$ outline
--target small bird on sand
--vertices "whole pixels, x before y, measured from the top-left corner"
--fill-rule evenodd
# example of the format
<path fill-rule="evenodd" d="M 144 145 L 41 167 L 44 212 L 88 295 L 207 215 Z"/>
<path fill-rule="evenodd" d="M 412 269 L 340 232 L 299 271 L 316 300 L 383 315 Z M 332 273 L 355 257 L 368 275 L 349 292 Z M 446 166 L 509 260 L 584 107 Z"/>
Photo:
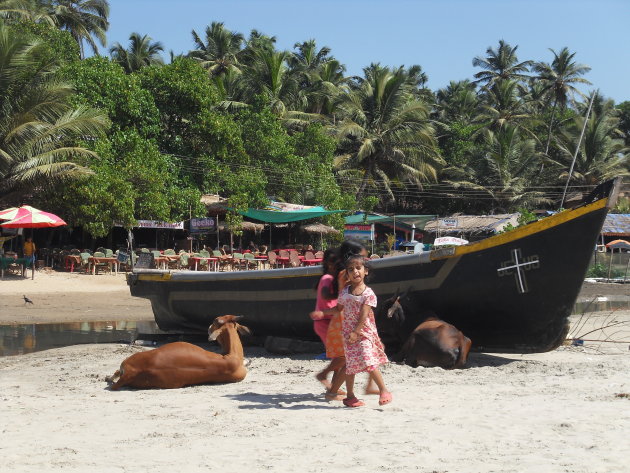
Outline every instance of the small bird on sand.
<path fill-rule="evenodd" d="M 27 304 L 33 304 L 33 301 L 28 298 L 27 296 L 23 295 L 23 298 L 25 302 L 25 306 Z"/>

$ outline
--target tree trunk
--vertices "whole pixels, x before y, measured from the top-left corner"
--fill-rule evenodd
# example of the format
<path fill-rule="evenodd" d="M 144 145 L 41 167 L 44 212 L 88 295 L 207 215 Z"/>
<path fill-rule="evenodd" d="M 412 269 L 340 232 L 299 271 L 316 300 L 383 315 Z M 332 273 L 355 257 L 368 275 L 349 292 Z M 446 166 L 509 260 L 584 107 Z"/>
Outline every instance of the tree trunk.
<path fill-rule="evenodd" d="M 553 123 L 555 115 L 555 111 L 557 106 L 557 101 L 558 100 L 554 99 L 554 103 L 552 109 L 551 117 L 549 126 L 548 131 L 548 135 L 544 153 L 547 155 L 549 149 L 551 137 Z"/>

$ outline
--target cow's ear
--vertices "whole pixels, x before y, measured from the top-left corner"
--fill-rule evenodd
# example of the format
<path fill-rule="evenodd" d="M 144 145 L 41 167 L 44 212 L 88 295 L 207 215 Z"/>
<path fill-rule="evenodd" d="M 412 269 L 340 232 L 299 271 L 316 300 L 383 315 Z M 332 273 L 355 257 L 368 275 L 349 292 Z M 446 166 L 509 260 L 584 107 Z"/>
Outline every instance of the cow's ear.
<path fill-rule="evenodd" d="M 242 335 L 251 335 L 251 333 L 250 329 L 246 327 L 239 324 L 238 323 L 236 327 L 238 332 L 238 333 Z"/>
<path fill-rule="evenodd" d="M 404 311 L 401 305 L 398 306 L 397 316 L 398 322 L 400 325 L 404 324 L 405 320 L 405 316 Z"/>

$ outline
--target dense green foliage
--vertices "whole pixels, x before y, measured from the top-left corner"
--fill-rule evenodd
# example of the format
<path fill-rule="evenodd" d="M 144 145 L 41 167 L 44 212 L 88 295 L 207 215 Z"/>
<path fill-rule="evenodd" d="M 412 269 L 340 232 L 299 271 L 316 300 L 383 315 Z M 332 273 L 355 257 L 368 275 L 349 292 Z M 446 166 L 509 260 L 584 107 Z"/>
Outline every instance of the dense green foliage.
<path fill-rule="evenodd" d="M 590 68 L 576 61 L 577 54 L 565 48 L 550 51 L 549 58 L 521 60 L 517 47 L 502 40 L 472 60 L 474 77 L 433 92 L 426 88 L 427 77 L 418 64 L 407 68 L 370 64 L 360 77 L 346 77 L 344 64 L 312 39 L 296 42 L 293 51 L 277 50 L 276 40 L 253 29 L 247 37 L 215 21 L 201 34 L 193 31 L 191 52 L 162 64 L 163 45 L 140 33 L 131 33 L 129 47 L 116 44 L 110 49 L 112 58 L 96 57 L 81 59 L 84 48 L 104 44 L 109 9 L 107 0 L 0 0 L 0 31 L 3 43 L 0 66 L 11 73 L 2 75 L 0 129 L 0 197 L 7 205 L 26 192 L 47 203 L 94 236 L 106 235 L 114 221 L 130 228 L 137 218 L 175 220 L 206 214 L 199 197 L 205 193 L 225 196 L 233 210 L 265 205 L 271 199 L 336 208 L 406 213 L 492 213 L 544 207 L 557 208 L 575 156 L 569 187 L 573 191 L 586 190 L 607 178 L 630 175 L 630 106 L 627 101 L 617 106 L 598 93 L 582 94 Z M 47 132 L 59 142 L 38 148 L 26 138 L 15 142 L 11 130 L 21 130 L 30 108 L 56 85 L 54 105 L 43 116 L 59 133 Z M 241 217 L 231 211 L 228 224 L 237 232 Z M 50 159 L 45 186 L 40 179 L 45 159 Z M 343 219 L 337 214 L 324 220 L 339 227 Z M 586 109 L 591 98 L 594 104 L 585 125 Z M 582 128 L 585 137 L 577 147 Z M 71 126 L 61 126 L 72 117 Z"/>

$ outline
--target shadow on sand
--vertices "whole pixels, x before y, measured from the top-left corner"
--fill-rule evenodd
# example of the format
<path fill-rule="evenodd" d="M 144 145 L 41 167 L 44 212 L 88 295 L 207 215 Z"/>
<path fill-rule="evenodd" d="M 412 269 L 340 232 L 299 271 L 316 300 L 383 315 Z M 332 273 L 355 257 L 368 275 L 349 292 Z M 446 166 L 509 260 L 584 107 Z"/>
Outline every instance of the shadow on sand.
<path fill-rule="evenodd" d="M 238 409 L 274 409 L 274 408 L 299 410 L 308 409 L 335 409 L 339 405 L 330 403 L 324 399 L 323 395 L 316 395 L 311 393 L 299 394 L 293 394 L 289 393 L 281 394 L 267 394 L 248 392 L 234 395 L 227 395 L 226 397 L 231 399 L 248 403 L 249 404 L 240 405 Z M 317 402 L 314 406 L 313 402 Z"/>
<path fill-rule="evenodd" d="M 516 362 L 521 361 L 520 359 L 514 358 L 508 358 L 505 356 L 499 356 L 483 353 L 469 353 L 468 359 L 465 368 L 490 367 L 496 367 L 505 365 Z"/>

